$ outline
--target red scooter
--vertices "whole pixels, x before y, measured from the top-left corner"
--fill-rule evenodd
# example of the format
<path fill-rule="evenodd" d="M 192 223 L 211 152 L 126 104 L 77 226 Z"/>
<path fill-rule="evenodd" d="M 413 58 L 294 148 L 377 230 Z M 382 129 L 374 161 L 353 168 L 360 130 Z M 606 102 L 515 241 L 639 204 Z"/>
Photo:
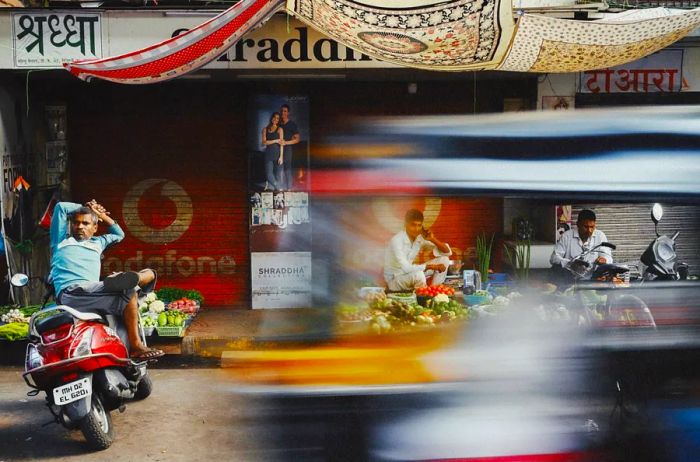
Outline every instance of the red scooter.
<path fill-rule="evenodd" d="M 117 409 L 123 412 L 125 400 L 143 400 L 151 394 L 152 382 L 147 371 L 147 362 L 136 362 L 129 359 L 129 346 L 125 328 L 119 319 L 114 316 L 82 312 L 64 305 L 59 305 L 43 309 L 32 316 L 29 325 L 29 342 L 26 353 L 24 380 L 33 390 L 27 394 L 34 397 L 42 391 L 46 393 L 47 406 L 54 417 L 55 421 L 70 429 L 79 427 L 90 445 L 97 450 L 107 449 L 113 443 L 114 433 L 110 411 Z M 26 285 L 29 279 L 26 275 L 14 274 L 12 284 L 16 286 Z"/>

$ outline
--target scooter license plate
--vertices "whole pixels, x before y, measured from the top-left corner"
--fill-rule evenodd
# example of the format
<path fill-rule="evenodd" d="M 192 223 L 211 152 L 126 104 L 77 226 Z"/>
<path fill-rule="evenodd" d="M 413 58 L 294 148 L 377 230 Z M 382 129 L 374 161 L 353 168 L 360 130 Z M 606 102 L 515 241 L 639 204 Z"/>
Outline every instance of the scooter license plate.
<path fill-rule="evenodd" d="M 62 385 L 53 389 L 54 404 L 61 406 L 89 396 L 92 394 L 92 390 L 90 378 L 87 377 L 82 379 Z"/>

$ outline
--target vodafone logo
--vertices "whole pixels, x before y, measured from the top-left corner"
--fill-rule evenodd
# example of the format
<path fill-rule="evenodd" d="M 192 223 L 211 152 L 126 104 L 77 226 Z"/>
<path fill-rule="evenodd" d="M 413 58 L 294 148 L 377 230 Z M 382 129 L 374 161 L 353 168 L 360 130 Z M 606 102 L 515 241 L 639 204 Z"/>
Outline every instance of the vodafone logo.
<path fill-rule="evenodd" d="M 191 199 L 187 193 L 179 184 L 167 179 L 152 178 L 144 180 L 138 183 L 131 188 L 124 198 L 122 211 L 125 224 L 132 235 L 144 242 L 151 244 L 168 244 L 180 238 L 190 227 L 193 217 L 193 208 Z M 138 206 L 143 200 L 147 200 L 152 194 L 158 199 L 165 198 L 175 206 L 175 218 L 171 223 L 163 227 L 154 227 L 144 223 Z"/>

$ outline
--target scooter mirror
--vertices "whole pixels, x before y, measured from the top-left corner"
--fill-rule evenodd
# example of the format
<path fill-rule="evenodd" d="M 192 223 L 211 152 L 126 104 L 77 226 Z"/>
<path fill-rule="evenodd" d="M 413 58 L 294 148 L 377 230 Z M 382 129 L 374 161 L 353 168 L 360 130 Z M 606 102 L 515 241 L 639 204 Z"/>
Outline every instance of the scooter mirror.
<path fill-rule="evenodd" d="M 26 275 L 21 273 L 17 273 L 12 276 L 12 277 L 10 281 L 13 286 L 18 287 L 22 287 L 28 284 L 30 278 Z"/>
<path fill-rule="evenodd" d="M 661 219 L 663 215 L 663 210 L 662 206 L 658 203 L 655 203 L 652 208 L 651 215 L 651 217 L 655 224 L 658 224 Z"/>

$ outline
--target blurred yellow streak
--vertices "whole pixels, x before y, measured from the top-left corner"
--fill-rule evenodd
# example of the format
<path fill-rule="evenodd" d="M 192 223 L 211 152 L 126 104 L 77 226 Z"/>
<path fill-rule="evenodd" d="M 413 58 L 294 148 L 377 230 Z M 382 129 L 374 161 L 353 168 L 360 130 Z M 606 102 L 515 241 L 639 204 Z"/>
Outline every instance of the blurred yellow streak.
<path fill-rule="evenodd" d="M 377 144 L 355 143 L 353 144 L 323 144 L 315 145 L 313 149 L 313 156 L 321 158 L 364 158 L 387 157 L 407 155 L 413 152 L 413 148 L 408 144 Z"/>
<path fill-rule="evenodd" d="M 255 384 L 282 385 L 375 385 L 429 383 L 439 379 L 428 372 L 422 360 L 423 355 L 454 342 L 461 330 L 460 323 L 386 335 L 366 335 L 341 338 L 331 345 L 313 346 L 304 348 L 251 351 L 227 351 L 222 354 L 222 367 L 226 367 L 241 381 Z"/>

